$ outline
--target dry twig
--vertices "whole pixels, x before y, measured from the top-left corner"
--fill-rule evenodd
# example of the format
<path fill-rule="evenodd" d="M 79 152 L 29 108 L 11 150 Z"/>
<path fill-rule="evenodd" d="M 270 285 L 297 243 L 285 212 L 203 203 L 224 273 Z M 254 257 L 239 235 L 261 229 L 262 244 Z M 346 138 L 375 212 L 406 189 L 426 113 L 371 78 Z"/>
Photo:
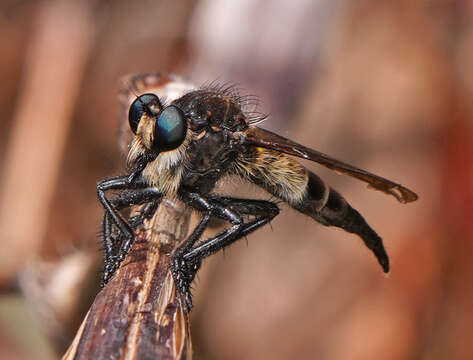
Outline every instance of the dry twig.
<path fill-rule="evenodd" d="M 188 315 L 184 309 L 180 296 L 176 289 L 170 269 L 170 259 L 168 255 L 187 234 L 189 218 L 189 212 L 181 202 L 163 199 L 155 215 L 136 231 L 136 239 L 131 251 L 106 287 L 99 293 L 84 320 L 73 342 L 64 356 L 64 360 L 77 359 L 190 359 L 192 355 L 192 347 L 189 329 Z"/>

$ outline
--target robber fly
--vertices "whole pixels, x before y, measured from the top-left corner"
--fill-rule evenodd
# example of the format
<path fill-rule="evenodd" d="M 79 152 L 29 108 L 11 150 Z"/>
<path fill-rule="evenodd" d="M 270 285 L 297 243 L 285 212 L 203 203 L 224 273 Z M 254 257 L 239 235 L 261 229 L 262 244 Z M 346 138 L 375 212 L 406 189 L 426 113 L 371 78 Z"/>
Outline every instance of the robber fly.
<path fill-rule="evenodd" d="M 103 282 L 107 282 L 128 253 L 134 239 L 135 218 L 126 221 L 118 211 L 124 208 L 140 204 L 145 205 L 143 212 L 151 215 L 163 197 L 179 199 L 202 215 L 198 224 L 188 237 L 172 254 L 172 274 L 189 311 L 192 306 L 190 286 L 203 260 L 268 223 L 280 212 L 278 205 L 271 201 L 221 196 L 213 192 L 216 183 L 225 176 L 233 175 L 257 185 L 301 213 L 326 226 L 334 226 L 359 236 L 376 257 L 384 272 L 389 272 L 389 260 L 381 239 L 357 210 L 352 207 L 341 194 L 327 185 L 315 174 L 308 170 L 292 157 L 297 157 L 314 161 L 340 173 L 346 174 L 368 183 L 369 187 L 393 196 L 402 203 L 414 202 L 418 197 L 414 192 L 396 183 L 328 156 L 256 126 L 261 118 L 244 110 L 244 98 L 231 88 L 209 86 L 188 92 L 166 105 L 155 93 L 138 94 L 129 109 L 129 126 L 134 135 L 127 154 L 130 173 L 99 182 L 97 186 L 98 196 L 105 210 L 103 239 L 106 259 Z M 198 241 L 214 216 L 228 222 L 230 226 L 213 237 Z M 105 194 L 107 190 L 123 190 L 116 198 L 108 199 Z M 118 231 L 119 236 L 114 236 L 113 227 Z"/>

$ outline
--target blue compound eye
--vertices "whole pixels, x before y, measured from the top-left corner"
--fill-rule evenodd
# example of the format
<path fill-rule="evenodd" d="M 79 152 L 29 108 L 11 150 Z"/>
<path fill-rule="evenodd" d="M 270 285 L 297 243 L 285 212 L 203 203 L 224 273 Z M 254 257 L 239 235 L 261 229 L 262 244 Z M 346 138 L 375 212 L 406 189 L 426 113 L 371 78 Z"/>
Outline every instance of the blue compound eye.
<path fill-rule="evenodd" d="M 145 113 L 151 116 L 155 114 L 161 110 L 162 106 L 158 97 L 153 94 L 149 93 L 139 96 L 131 105 L 129 111 L 129 124 L 132 131 L 136 134 L 139 123 L 142 117 Z"/>
<path fill-rule="evenodd" d="M 184 114 L 181 109 L 173 105 L 170 105 L 163 110 L 159 115 L 156 122 L 155 127 L 153 144 L 153 148 L 158 151 L 166 151 L 174 149 L 181 145 L 186 136 L 187 130 L 187 122 Z"/>

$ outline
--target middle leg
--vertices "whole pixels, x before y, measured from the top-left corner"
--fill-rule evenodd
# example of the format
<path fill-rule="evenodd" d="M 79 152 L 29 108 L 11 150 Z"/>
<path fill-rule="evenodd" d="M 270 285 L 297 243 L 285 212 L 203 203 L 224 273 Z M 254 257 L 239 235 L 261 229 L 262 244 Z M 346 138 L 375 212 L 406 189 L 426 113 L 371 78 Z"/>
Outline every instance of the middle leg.
<path fill-rule="evenodd" d="M 277 205 L 271 202 L 262 200 L 242 199 L 227 197 L 205 197 L 199 194 L 193 193 L 187 193 L 182 196 L 183 200 L 190 206 L 200 211 L 206 213 L 194 231 L 184 243 L 181 247 L 177 249 L 173 255 L 173 274 L 180 292 L 184 295 L 185 301 L 189 311 L 192 307 L 192 301 L 190 291 L 190 286 L 203 259 L 233 243 L 271 221 L 279 213 L 279 209 Z M 229 221 L 233 226 L 223 231 L 214 237 L 210 238 L 195 246 L 194 245 L 202 234 L 210 219 L 210 215 Z M 243 216 L 254 216 L 255 218 L 246 222 L 244 221 Z"/>

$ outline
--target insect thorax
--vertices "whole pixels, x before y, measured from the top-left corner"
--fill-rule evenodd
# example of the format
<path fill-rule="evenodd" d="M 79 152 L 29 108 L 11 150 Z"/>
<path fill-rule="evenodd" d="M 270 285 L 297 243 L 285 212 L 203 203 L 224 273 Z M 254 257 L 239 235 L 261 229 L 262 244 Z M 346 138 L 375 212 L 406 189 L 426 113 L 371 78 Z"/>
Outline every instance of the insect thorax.
<path fill-rule="evenodd" d="M 198 90 L 189 93 L 174 101 L 173 103 L 183 110 L 189 116 L 190 122 L 189 126 L 192 130 L 197 131 L 209 129 L 227 129 L 235 131 L 243 129 L 247 126 L 247 120 L 239 104 L 232 96 L 223 94 L 213 90 Z"/>
<path fill-rule="evenodd" d="M 176 149 L 159 153 L 156 159 L 149 163 L 143 171 L 143 176 L 150 186 L 156 187 L 160 191 L 168 196 L 176 193 L 180 186 L 185 186 L 201 193 L 206 193 L 211 191 L 217 181 L 225 174 L 241 149 L 230 134 L 248 127 L 246 119 L 238 104 L 230 97 L 211 90 L 199 90 L 191 92 L 170 103 L 179 107 L 188 118 L 188 131 L 185 141 Z M 134 139 L 129 151 L 129 160 L 131 164 L 147 151 L 146 138 L 142 134 Z"/>

